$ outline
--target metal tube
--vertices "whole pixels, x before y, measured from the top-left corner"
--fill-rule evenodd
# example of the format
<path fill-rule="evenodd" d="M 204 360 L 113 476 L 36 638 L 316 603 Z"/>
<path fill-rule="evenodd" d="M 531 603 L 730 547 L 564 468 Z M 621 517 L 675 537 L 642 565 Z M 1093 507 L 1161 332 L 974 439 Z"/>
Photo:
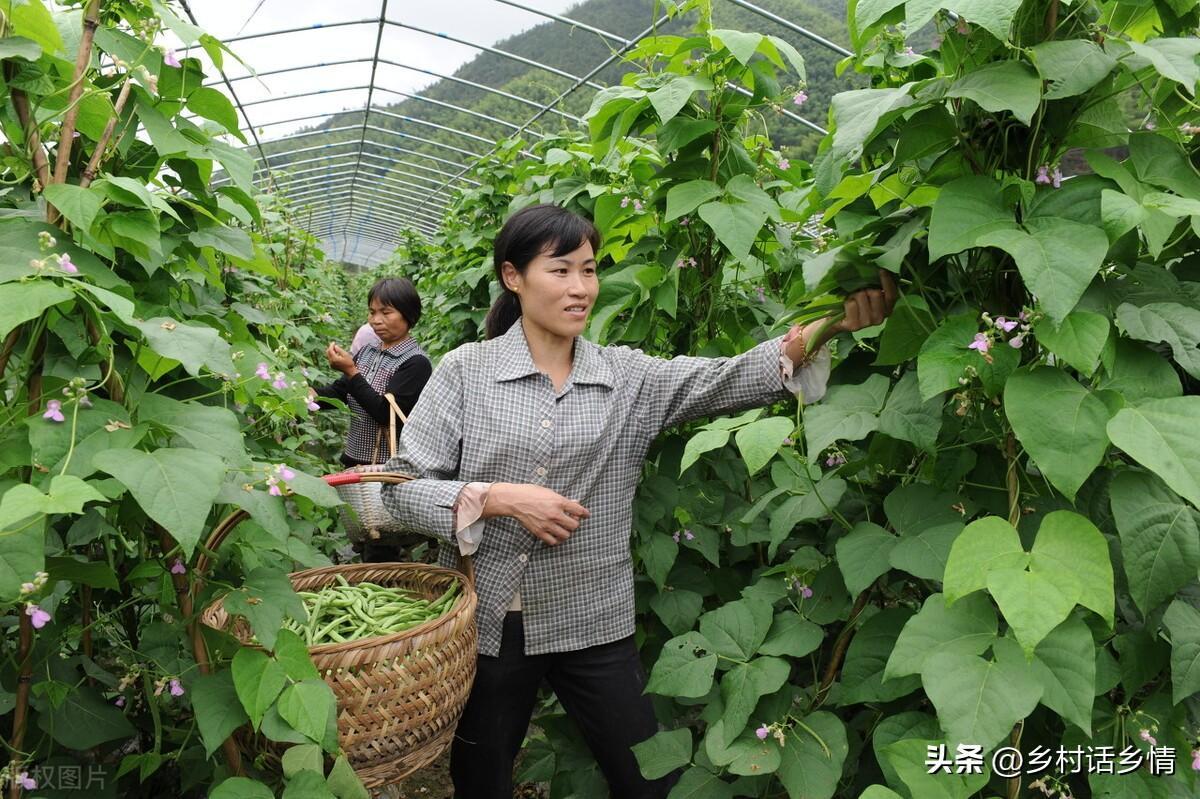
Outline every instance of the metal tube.
<path fill-rule="evenodd" d="M 385 161 L 386 166 L 372 161 L 372 166 L 380 167 L 388 170 L 385 174 L 389 177 L 393 174 L 401 175 L 426 182 L 431 185 L 436 186 L 438 181 L 427 176 L 410 173 L 394 167 L 404 162 L 388 161 L 380 159 Z M 286 171 L 280 170 L 278 174 L 279 178 L 295 178 L 300 176 L 324 172 L 328 173 L 334 166 L 339 167 L 348 166 L 349 162 L 344 162 L 300 170 Z M 412 187 L 426 188 L 420 184 L 409 183 Z M 369 156 L 369 153 L 363 153 L 364 157 Z"/>
<path fill-rule="evenodd" d="M 367 129 L 370 118 L 382 39 L 385 28 L 388 0 L 381 0 L 380 14 L 369 82 L 370 86 L 364 107 L 364 115 L 361 132 L 359 137 L 360 143 L 351 181 L 350 188 L 350 207 L 352 212 L 354 203 L 354 189 L 357 181 L 362 160 L 362 155 L 365 145 Z"/>
<path fill-rule="evenodd" d="M 404 97 L 408 99 L 429 103 L 444 108 L 469 115 L 514 129 L 518 129 L 517 125 L 508 121 L 456 105 L 444 102 L 417 94 L 412 94 L 396 90 L 379 87 L 379 91 Z M 376 113 L 385 113 L 377 109 Z"/>
<path fill-rule="evenodd" d="M 367 182 L 364 176 L 360 176 L 364 181 L 364 185 L 382 189 L 395 189 L 398 196 L 402 196 L 419 201 L 427 198 L 431 200 L 435 199 L 425 192 L 411 191 L 403 185 L 372 180 Z M 343 175 L 331 180 L 317 182 L 309 187 L 314 190 L 318 190 L 340 187 L 349 183 L 353 186 L 352 175 Z M 302 179 L 297 179 L 287 183 L 280 184 L 277 194 L 286 197 L 297 197 L 310 193 L 307 187 L 305 192 L 289 193 L 288 188 Z M 450 206 L 446 204 L 434 206 L 443 211 Z M 309 184 L 313 184 L 313 181 L 305 181 Z M 446 202 L 438 198 L 440 202 Z M 425 187 L 416 187 L 422 189 Z"/>
<path fill-rule="evenodd" d="M 843 56 L 853 56 L 852 52 L 847 49 L 768 10 L 764 9 L 744 0 L 730 0 L 728 1 L 783 26 L 836 53 Z"/>
<path fill-rule="evenodd" d="M 465 79 L 410 65 L 381 58 L 379 62 L 394 66 L 474 88 L 482 91 L 500 96 L 537 108 L 541 108 L 543 104 L 533 100 Z M 563 111 L 553 110 L 553 113 L 576 122 L 582 122 L 581 118 Z"/>
<path fill-rule="evenodd" d="M 452 173 L 415 163 L 402 159 L 383 158 L 372 153 L 363 153 L 364 158 L 376 160 L 383 164 L 400 164 L 442 176 L 453 177 Z M 350 153 L 332 156 L 328 159 L 324 158 L 313 158 L 290 162 L 287 166 L 288 168 L 313 163 L 334 163 L 334 159 L 353 157 Z M 479 186 L 479 182 L 463 178 L 464 182 Z M 414 151 L 406 151 L 420 155 Z M 296 174 L 294 171 L 289 174 Z"/>
<path fill-rule="evenodd" d="M 307 207 L 318 201 L 325 203 L 344 198 L 351 194 L 344 188 L 339 188 L 334 193 L 326 194 L 327 189 L 321 189 L 314 192 L 307 192 L 292 196 L 282 195 L 289 203 L 298 204 L 302 207 Z M 391 195 L 381 192 L 382 198 L 378 200 L 380 204 L 390 206 L 420 215 L 428 221 L 440 224 L 441 218 L 431 211 L 427 211 L 415 205 L 407 205 L 413 199 L 399 195 Z"/>

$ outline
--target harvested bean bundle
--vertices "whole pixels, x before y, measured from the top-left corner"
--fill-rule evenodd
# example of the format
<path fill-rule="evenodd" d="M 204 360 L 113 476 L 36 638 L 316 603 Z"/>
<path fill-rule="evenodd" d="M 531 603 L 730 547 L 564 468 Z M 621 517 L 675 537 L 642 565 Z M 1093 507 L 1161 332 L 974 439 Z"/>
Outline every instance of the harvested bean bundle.
<path fill-rule="evenodd" d="M 435 600 L 430 600 L 400 589 L 390 588 L 367 582 L 351 584 L 338 574 L 337 583 L 326 586 L 318 591 L 298 591 L 310 616 L 306 624 L 286 618 L 282 626 L 301 636 L 309 646 L 331 643 L 339 643 L 400 632 L 440 617 L 451 608 L 458 594 L 458 582 L 454 584 Z"/>

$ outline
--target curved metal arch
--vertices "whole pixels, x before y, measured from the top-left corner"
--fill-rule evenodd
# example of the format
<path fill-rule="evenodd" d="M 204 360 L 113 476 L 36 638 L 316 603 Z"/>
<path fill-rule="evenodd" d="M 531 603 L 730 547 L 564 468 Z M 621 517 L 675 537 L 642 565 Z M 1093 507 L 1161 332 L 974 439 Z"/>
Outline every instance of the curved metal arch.
<path fill-rule="evenodd" d="M 322 202 L 329 202 L 350 196 L 351 192 L 346 188 L 347 184 L 342 184 L 341 186 L 325 187 L 291 196 L 287 198 L 293 204 L 297 203 L 304 204 L 305 200 L 320 198 Z M 374 195 L 380 198 L 381 203 L 387 201 L 430 220 L 440 223 L 442 216 L 419 206 L 408 206 L 404 203 L 415 202 L 413 198 L 399 194 L 391 193 L 378 189 L 372 189 Z M 334 193 L 328 193 L 330 188 L 334 189 Z"/>
<path fill-rule="evenodd" d="M 304 175 L 311 175 L 323 172 L 327 173 L 334 167 L 346 167 L 351 162 L 330 162 L 325 165 L 302 170 L 280 171 L 277 176 L 279 179 L 288 178 L 294 178 Z M 404 164 L 400 161 L 389 161 L 384 158 L 382 164 L 372 160 L 371 165 L 377 167 L 387 169 L 387 175 L 396 174 L 427 182 L 431 185 L 438 184 L 435 179 L 397 169 L 394 166 Z M 420 184 L 409 183 L 412 187 L 428 188 Z M 363 153 L 364 157 L 371 154 Z"/>
<path fill-rule="evenodd" d="M 382 63 L 416 72 L 470 87 L 538 108 L 543 107 L 542 103 L 492 87 L 452 75 L 448 75 L 427 69 L 385 59 L 379 59 Z M 556 109 L 553 113 L 575 122 L 581 122 L 582 118 Z"/>
<path fill-rule="evenodd" d="M 327 181 L 304 181 L 299 178 L 279 186 L 279 196 L 294 197 L 304 196 L 309 191 L 290 193 L 289 189 L 296 185 L 297 181 L 310 183 L 312 190 L 330 189 L 342 186 L 348 183 L 353 187 L 354 183 L 352 175 L 346 174 Z M 369 186 L 374 189 L 394 189 L 396 195 L 419 201 L 429 196 L 421 192 L 410 191 L 409 186 L 404 184 L 385 182 L 367 178 L 372 176 L 359 175 L 359 179 L 363 186 Z M 443 213 L 451 206 L 447 205 L 431 205 L 431 207 Z"/>
<path fill-rule="evenodd" d="M 258 100 L 252 101 L 243 105 L 247 107 L 261 105 L 288 100 L 325 94 L 331 94 L 352 91 L 357 91 L 366 90 L 370 88 L 369 84 L 362 85 L 314 90 L 306 92 L 284 95 L 274 95 Z M 339 112 L 332 112 L 329 116 L 334 116 Z"/>
<path fill-rule="evenodd" d="M 388 213 L 396 216 L 397 223 L 384 225 L 372 222 L 364 218 L 350 217 L 344 214 L 310 218 L 305 223 L 315 229 L 323 230 L 327 235 L 340 228 L 344 229 L 352 224 L 358 229 L 370 230 L 398 241 L 403 230 L 414 229 L 430 235 L 435 235 L 438 227 L 437 223 L 421 220 L 400 209 L 388 209 Z"/>
<path fill-rule="evenodd" d="M 230 83 L 253 79 L 261 79 L 267 77 L 295 72 L 328 67 L 371 62 L 372 58 L 354 58 L 328 62 L 319 62 L 288 67 L 261 72 L 252 72 L 248 74 L 228 78 Z M 219 85 L 223 81 L 206 81 L 200 85 L 207 87 Z"/>
<path fill-rule="evenodd" d="M 425 158 L 436 163 L 444 164 L 451 167 L 462 168 L 462 162 L 451 161 L 440 157 L 408 149 L 373 141 L 368 141 L 372 146 Z M 326 147 L 335 146 L 342 143 L 331 143 L 333 144 L 284 151 L 267 156 L 271 158 L 323 149 Z M 263 170 L 256 168 L 255 173 Z"/>
<path fill-rule="evenodd" d="M 443 171 L 402 159 L 385 158 L 371 153 L 364 153 L 364 157 L 376 160 L 384 164 L 399 164 L 443 176 L 452 177 L 453 173 Z M 289 163 L 288 168 L 307 164 L 322 163 L 335 163 L 336 158 L 348 158 L 352 155 L 346 152 L 345 154 L 335 155 L 330 158 L 319 158 L 305 159 Z M 463 178 L 464 182 L 477 186 L 482 184 L 474 180 Z M 425 178 L 436 184 L 436 179 Z M 258 180 L 257 171 L 254 180 Z M 281 170 L 286 174 L 287 170 Z"/>
<path fill-rule="evenodd" d="M 379 87 L 379 91 L 400 96 L 404 98 L 431 104 L 457 112 L 466 114 L 489 122 L 511 128 L 515 130 L 519 127 L 514 123 L 495 117 L 431 98 L 387 88 Z M 545 136 L 540 133 L 536 133 L 540 138 Z"/>

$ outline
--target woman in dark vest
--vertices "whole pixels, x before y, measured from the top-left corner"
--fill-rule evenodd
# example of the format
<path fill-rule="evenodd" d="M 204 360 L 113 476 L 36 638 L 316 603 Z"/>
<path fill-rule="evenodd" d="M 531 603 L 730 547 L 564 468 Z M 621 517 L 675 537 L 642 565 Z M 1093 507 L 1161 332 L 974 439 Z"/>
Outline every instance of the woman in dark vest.
<path fill-rule="evenodd" d="M 856 293 L 845 302 L 846 317 L 825 329 L 815 323 L 730 358 L 656 358 L 627 347 L 597 345 L 581 337 L 599 291 L 594 254 L 600 239 L 592 223 L 557 206 L 541 205 L 524 209 L 507 220 L 494 245 L 494 267 L 502 290 L 486 321 L 488 341 L 465 345 L 444 356 L 403 433 L 398 455 L 387 467 L 418 479 L 382 488 L 384 504 L 405 527 L 441 539 L 441 562 L 452 567 L 460 554 L 473 554 L 478 596 L 479 657 L 476 680 L 452 745 L 451 770 L 457 799 L 510 799 L 513 761 L 524 738 L 541 682 L 546 680 L 583 733 L 615 797 L 641 799 L 666 796 L 668 780 L 646 781 L 630 749 L 657 730 L 634 638 L 634 576 L 630 548 L 634 496 L 648 447 L 662 430 L 685 421 L 765 405 L 800 392 L 808 403 L 823 396 L 831 362 L 824 341 L 838 331 L 852 331 L 883 322 L 894 302 L 895 284 Z"/>

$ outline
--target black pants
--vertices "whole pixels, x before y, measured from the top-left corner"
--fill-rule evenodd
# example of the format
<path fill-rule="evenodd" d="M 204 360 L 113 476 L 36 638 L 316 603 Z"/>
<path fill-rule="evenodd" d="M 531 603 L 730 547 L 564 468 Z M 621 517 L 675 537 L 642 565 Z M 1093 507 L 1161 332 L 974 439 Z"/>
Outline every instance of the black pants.
<path fill-rule="evenodd" d="M 578 651 L 529 656 L 525 654 L 522 615 L 511 611 L 504 620 L 502 643 L 498 657 L 479 655 L 475 682 L 452 744 L 451 769 L 456 799 L 511 799 L 513 763 L 524 740 L 542 679 L 546 678 L 571 719 L 579 726 L 610 787 L 611 795 L 623 799 L 659 799 L 668 793 L 669 777 L 650 782 L 642 777 L 630 747 L 656 734 L 657 725 L 649 698 L 643 695 L 645 675 L 632 637 Z"/>

